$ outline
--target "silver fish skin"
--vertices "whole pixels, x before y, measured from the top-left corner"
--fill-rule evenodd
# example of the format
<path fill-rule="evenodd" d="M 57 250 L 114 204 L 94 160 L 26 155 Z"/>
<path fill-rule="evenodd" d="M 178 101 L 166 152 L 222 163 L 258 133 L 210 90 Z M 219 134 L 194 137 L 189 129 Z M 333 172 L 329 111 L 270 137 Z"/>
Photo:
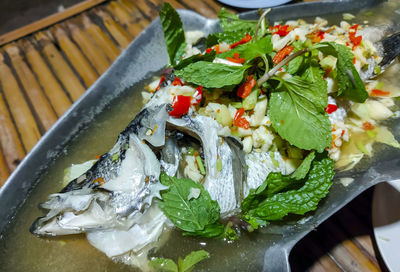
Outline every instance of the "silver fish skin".
<path fill-rule="evenodd" d="M 244 184 L 243 195 L 246 197 L 249 193 L 250 189 L 254 189 L 261 185 L 267 177 L 270 172 L 280 172 L 285 175 L 286 174 L 290 174 L 285 162 L 282 157 L 279 151 L 259 152 L 254 150 L 250 153 L 245 155 L 245 160 L 247 167 L 247 178 Z M 272 156 L 278 163 L 277 167 L 273 162 Z"/>
<path fill-rule="evenodd" d="M 197 138 L 201 142 L 204 154 L 205 160 L 206 175 L 203 184 L 204 188 L 208 191 L 212 199 L 218 202 L 223 216 L 240 207 L 240 203 L 243 197 L 242 191 L 243 185 L 246 175 L 246 169 L 243 164 L 244 160 L 241 151 L 241 147 L 237 148 L 238 143 L 218 136 L 218 131 L 222 128 L 215 120 L 209 117 L 199 115 L 193 116 L 188 115 L 181 118 L 170 118 L 167 122 L 176 129 Z M 217 169 L 217 160 L 221 161 L 222 166 L 220 170 Z"/>
<path fill-rule="evenodd" d="M 180 153 L 178 145 L 178 141 L 176 137 L 174 135 L 170 135 L 165 141 L 165 145 L 161 151 L 160 157 L 160 162 L 162 169 L 167 175 L 171 176 L 175 176 L 177 172 L 179 167 L 179 163 L 181 159 Z"/>

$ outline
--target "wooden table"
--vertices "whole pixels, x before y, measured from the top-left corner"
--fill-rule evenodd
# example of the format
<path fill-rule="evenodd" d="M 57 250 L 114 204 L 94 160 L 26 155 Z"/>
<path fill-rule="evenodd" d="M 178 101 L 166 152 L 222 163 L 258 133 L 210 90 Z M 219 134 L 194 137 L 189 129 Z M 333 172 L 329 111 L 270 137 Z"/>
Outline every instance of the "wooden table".
<path fill-rule="evenodd" d="M 0 184 L 3 184 L 8 176 L 41 137 L 52 125 L 110 65 L 120 53 L 158 14 L 162 0 L 120 0 L 114 1 L 88 0 L 74 10 L 48 18 L 5 37 L 0 37 L 0 44 L 9 41 L 13 41 L 0 47 Z M 385 269 L 379 258 L 374 241 L 371 223 L 371 201 L 372 191 L 370 190 L 360 196 L 296 245 L 291 255 L 291 263 L 293 271 L 379 271 Z M 213 0 L 168 0 L 176 8 L 192 9 L 205 16 L 215 18 L 218 11 L 223 5 Z M 14 40 L 27 33 L 33 33 L 20 39 Z M 75 17 L 69 17 L 79 12 Z"/>

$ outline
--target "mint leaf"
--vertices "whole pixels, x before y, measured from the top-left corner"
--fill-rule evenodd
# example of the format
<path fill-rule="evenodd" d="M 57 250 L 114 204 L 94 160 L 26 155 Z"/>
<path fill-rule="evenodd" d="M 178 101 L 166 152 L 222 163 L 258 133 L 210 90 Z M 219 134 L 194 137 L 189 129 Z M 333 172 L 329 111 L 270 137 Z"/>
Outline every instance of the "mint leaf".
<path fill-rule="evenodd" d="M 346 98 L 355 102 L 362 103 L 368 98 L 368 94 L 365 88 L 365 86 L 353 64 L 353 55 L 350 49 L 346 46 L 342 45 L 332 42 L 326 42 L 319 44 L 315 45 L 315 48 L 319 50 L 326 55 L 331 55 L 337 58 L 336 68 L 337 70 L 338 91 L 338 95 Z"/>
<path fill-rule="evenodd" d="M 309 67 L 305 70 L 301 76 L 304 79 L 311 83 L 312 83 L 312 85 L 315 90 L 319 90 L 318 95 L 319 93 L 319 98 L 317 98 L 313 103 L 317 103 L 318 107 L 323 108 L 325 109 L 327 105 L 327 81 L 323 79 L 323 72 L 320 68 L 318 62 L 314 61 L 310 61 Z"/>
<path fill-rule="evenodd" d="M 200 251 L 194 251 L 185 257 L 182 263 L 182 267 L 180 267 L 180 271 L 185 272 L 192 271 L 192 270 L 196 264 L 210 257 L 210 255 L 207 251 L 203 250 L 198 250 Z"/>
<path fill-rule="evenodd" d="M 243 200 L 241 207 L 244 212 L 248 211 L 256 207 L 263 201 L 267 198 L 272 196 L 284 190 L 292 189 L 300 184 L 295 180 L 294 180 L 289 176 L 283 175 L 279 172 L 271 172 L 266 179 L 258 188 L 254 189 L 250 189 L 249 195 Z"/>
<path fill-rule="evenodd" d="M 175 71 L 176 70 L 182 69 L 190 64 L 200 61 L 212 62 L 214 59 L 216 55 L 216 53 L 214 50 L 209 53 L 206 53 L 202 55 L 200 54 L 194 55 L 190 57 L 183 59 L 176 65 L 174 67 Z"/>
<path fill-rule="evenodd" d="M 247 65 L 239 66 L 229 66 L 224 64 L 218 63 L 212 63 L 204 61 L 199 61 L 194 63 L 193 63 L 180 70 L 175 71 L 175 75 L 182 78 L 186 81 L 197 85 L 201 85 L 206 88 L 221 88 L 221 87 L 239 84 L 243 80 L 244 74 L 248 67 Z"/>
<path fill-rule="evenodd" d="M 239 41 L 240 40 L 248 34 L 253 35 L 253 31 L 225 31 L 223 32 L 210 34 L 207 38 L 206 41 L 206 46 L 209 47 L 222 42 L 226 42 L 228 44 L 232 44 Z"/>
<path fill-rule="evenodd" d="M 265 226 L 269 223 L 267 221 L 263 220 L 260 219 L 249 215 L 250 214 L 244 214 L 241 219 L 245 221 L 250 224 L 250 225 L 253 229 L 253 230 L 257 229 L 261 226 Z M 250 231 L 252 231 L 248 229 L 250 228 L 247 229 Z"/>
<path fill-rule="evenodd" d="M 200 262 L 210 257 L 210 255 L 207 251 L 203 250 L 193 251 L 189 254 L 183 259 L 179 257 L 178 260 L 178 266 L 172 259 L 164 258 L 153 258 L 149 261 L 149 265 L 156 271 L 173 272 L 188 272 L 192 271 L 195 265 Z"/>
<path fill-rule="evenodd" d="M 191 236 L 198 237 L 209 238 L 221 236 L 224 232 L 225 229 L 223 224 L 218 223 L 213 223 L 215 224 L 210 224 L 205 226 L 203 230 L 198 230 L 190 232 L 183 232 L 182 234 L 185 236 Z"/>
<path fill-rule="evenodd" d="M 253 43 L 248 43 L 240 45 L 229 51 L 222 53 L 217 56 L 220 58 L 233 57 L 234 53 L 239 53 L 240 58 L 245 58 L 247 64 L 251 61 L 256 57 L 271 53 L 273 49 L 273 46 L 271 40 L 271 36 L 268 36 L 256 41 Z"/>
<path fill-rule="evenodd" d="M 288 73 L 293 75 L 302 70 L 303 67 L 307 64 L 305 55 L 301 55 L 297 57 L 290 61 L 286 70 L 287 72 Z M 294 52 L 296 52 L 304 48 L 303 44 L 299 41 L 295 41 L 290 45 L 294 46 Z"/>
<path fill-rule="evenodd" d="M 218 17 L 220 21 L 220 25 L 224 32 L 245 31 L 255 31 L 256 26 L 258 21 L 254 20 L 241 20 L 238 15 L 229 12 L 224 8 L 223 8 L 218 12 Z"/>
<path fill-rule="evenodd" d="M 173 178 L 175 177 L 171 177 L 164 172 L 161 172 L 160 176 L 159 180 L 160 178 L 160 183 L 163 185 L 167 186 L 171 186 L 173 183 L 175 179 Z"/>
<path fill-rule="evenodd" d="M 259 203 L 265 199 L 267 195 L 267 189 L 268 183 L 267 178 L 260 186 L 254 189 L 250 189 L 250 191 L 248 195 L 243 201 L 241 204 L 241 210 L 245 212 L 256 207 Z"/>
<path fill-rule="evenodd" d="M 149 265 L 156 271 L 173 272 L 179 272 L 177 264 L 172 260 L 171 259 L 161 258 L 153 258 L 149 261 Z"/>
<path fill-rule="evenodd" d="M 297 73 L 303 65 L 305 61 L 305 59 L 304 55 L 299 55 L 301 56 L 298 56 L 289 62 L 287 69 L 287 73 L 291 74 L 293 75 Z"/>
<path fill-rule="evenodd" d="M 185 46 L 186 46 L 184 32 L 181 20 L 178 13 L 176 11 L 169 3 L 164 3 L 159 15 L 163 29 L 164 34 L 164 38 L 169 56 L 170 64 L 174 65 L 178 61 L 179 61 L 183 54 Z"/>
<path fill-rule="evenodd" d="M 294 75 L 293 77 L 285 80 L 280 78 L 274 78 L 281 82 L 277 89 L 271 92 L 269 107 L 269 114 L 273 127 L 283 139 L 285 139 L 291 144 L 300 148 L 309 150 L 314 149 L 321 152 L 331 143 L 331 124 L 327 115 L 324 110 L 327 105 L 327 90 L 325 84 L 323 89 L 318 81 L 312 82 Z M 315 72 L 310 73 L 314 76 L 316 76 Z"/>
<path fill-rule="evenodd" d="M 216 201 L 212 200 L 208 192 L 199 184 L 190 179 L 180 179 L 173 177 L 168 177 L 168 175 L 162 174 L 160 178 L 162 184 L 170 184 L 170 188 L 168 190 L 161 193 L 162 199 L 160 206 L 166 216 L 173 222 L 175 226 L 184 231 L 187 236 L 188 234 L 198 236 L 206 235 L 208 233 L 208 228 L 214 224 L 218 224 L 217 220 L 219 219 L 220 207 Z M 196 198 L 187 199 L 188 198 L 192 190 L 200 190 L 200 195 Z M 219 235 L 220 234 L 214 231 L 211 234 Z M 213 237 L 209 233 L 207 237 Z"/>
<path fill-rule="evenodd" d="M 301 164 L 291 176 L 292 179 L 300 180 L 301 179 L 305 178 L 305 177 L 309 171 L 311 166 L 311 164 L 315 157 L 315 153 L 316 152 L 312 151 L 306 157 Z"/>
<path fill-rule="evenodd" d="M 293 214 L 303 215 L 307 212 L 315 210 L 320 200 L 326 196 L 332 184 L 332 179 L 334 175 L 334 164 L 332 160 L 328 158 L 319 158 L 313 161 L 312 166 L 303 186 L 299 189 L 278 193 L 266 199 L 262 202 L 254 209 L 251 210 L 247 213 L 252 217 L 270 221 L 275 220 L 279 220 L 290 213 Z"/>

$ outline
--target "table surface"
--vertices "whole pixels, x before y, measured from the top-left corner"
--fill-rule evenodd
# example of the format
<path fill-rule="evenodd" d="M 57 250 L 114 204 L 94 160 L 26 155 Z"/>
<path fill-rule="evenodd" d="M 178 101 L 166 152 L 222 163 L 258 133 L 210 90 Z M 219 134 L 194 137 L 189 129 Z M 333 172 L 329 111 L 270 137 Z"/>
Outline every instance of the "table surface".
<path fill-rule="evenodd" d="M 120 53 L 157 15 L 163 1 L 159 0 L 118 0 L 104 3 L 67 20 L 1 47 L 0 54 L 0 185 L 4 183 L 8 176 L 41 137 L 52 125 L 110 65 Z M 372 190 L 368 190 L 308 235 L 296 245 L 291 254 L 290 260 L 293 271 L 386 271 L 376 248 L 371 221 Z M 212 0 L 168 0 L 176 8 L 192 9 L 207 17 L 215 18 L 219 9 L 224 5 Z M 228 7 L 232 11 L 240 11 Z"/>

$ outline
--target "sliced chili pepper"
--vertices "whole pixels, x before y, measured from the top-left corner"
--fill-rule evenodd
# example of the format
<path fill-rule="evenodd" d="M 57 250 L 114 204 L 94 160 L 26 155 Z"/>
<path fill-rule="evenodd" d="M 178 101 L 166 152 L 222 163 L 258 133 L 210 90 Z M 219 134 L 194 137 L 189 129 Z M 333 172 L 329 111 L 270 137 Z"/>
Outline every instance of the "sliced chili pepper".
<path fill-rule="evenodd" d="M 245 112 L 244 108 L 239 108 L 241 109 L 238 109 L 235 115 L 234 120 L 236 120 L 242 117 Z"/>
<path fill-rule="evenodd" d="M 274 56 L 273 61 L 276 65 L 277 64 L 280 62 L 288 55 L 293 51 L 294 47 L 292 46 L 287 46 L 283 48 Z"/>
<path fill-rule="evenodd" d="M 353 64 L 356 64 L 356 59 L 357 58 L 353 57 Z"/>
<path fill-rule="evenodd" d="M 207 48 L 206 51 L 206 53 L 211 53 L 213 49 L 211 48 Z"/>
<path fill-rule="evenodd" d="M 315 31 L 307 35 L 308 38 L 310 38 L 312 43 L 317 43 L 321 42 L 324 38 L 324 36 L 325 32 L 320 30 L 316 31 Z"/>
<path fill-rule="evenodd" d="M 221 53 L 220 48 L 219 44 L 218 44 L 214 46 L 214 50 L 216 51 L 216 54 L 221 54 L 222 52 Z"/>
<path fill-rule="evenodd" d="M 325 107 L 325 112 L 329 114 L 333 113 L 334 112 L 338 109 L 337 105 L 333 104 L 328 104 L 326 108 Z"/>
<path fill-rule="evenodd" d="M 156 91 L 157 91 L 161 88 L 161 84 L 165 81 L 166 77 L 165 76 L 161 76 L 159 83 L 155 90 Z"/>
<path fill-rule="evenodd" d="M 252 39 L 252 36 L 248 34 L 247 33 L 245 37 L 244 37 L 239 41 L 230 45 L 231 50 L 232 49 L 238 46 L 239 45 L 244 44 L 248 42 Z"/>
<path fill-rule="evenodd" d="M 200 86 L 197 88 L 196 89 L 192 99 L 192 103 L 193 105 L 197 105 L 201 102 L 203 95 L 203 88 L 204 87 Z"/>
<path fill-rule="evenodd" d="M 190 96 L 176 95 L 178 96 L 174 96 L 173 105 L 172 103 L 173 110 L 169 111 L 169 115 L 175 117 L 179 118 L 183 115 L 187 113 L 190 107 L 192 97 Z"/>
<path fill-rule="evenodd" d="M 178 85 L 183 86 L 183 84 L 180 78 L 175 78 L 173 82 L 172 83 L 173 86 L 177 86 Z"/>
<path fill-rule="evenodd" d="M 362 41 L 362 37 L 361 35 L 356 37 L 355 34 L 355 33 L 350 32 L 349 35 L 350 40 L 354 46 L 356 46 L 360 45 L 361 41 Z"/>
<path fill-rule="evenodd" d="M 277 24 L 279 25 L 275 25 L 272 29 L 273 30 L 275 29 L 276 31 L 271 34 L 276 34 L 282 37 L 286 36 L 291 30 L 289 30 L 289 25 L 282 25 L 284 26 Z"/>
<path fill-rule="evenodd" d="M 352 26 L 349 28 L 355 31 L 357 31 L 357 30 L 359 26 L 359 24 L 356 24 Z"/>
<path fill-rule="evenodd" d="M 360 44 L 362 40 L 362 36 L 361 35 L 356 37 L 357 30 L 359 25 L 357 24 L 354 25 L 349 28 L 354 31 L 349 32 L 348 35 L 349 33 L 349 38 L 352 43 L 354 46 L 354 47 L 359 45 Z"/>
<path fill-rule="evenodd" d="M 245 111 L 244 108 L 239 108 L 241 109 L 238 109 L 235 115 L 234 120 L 234 125 L 238 127 L 245 128 L 243 129 L 247 129 L 251 126 L 250 125 L 246 118 L 242 117 Z"/>
<path fill-rule="evenodd" d="M 364 130 L 373 130 L 375 128 L 374 125 L 373 126 L 370 122 L 366 121 L 365 123 L 364 121 L 362 125 Z"/>
<path fill-rule="evenodd" d="M 234 122 L 234 125 L 238 127 L 240 127 L 244 129 L 249 129 L 250 125 L 248 121 L 243 117 L 239 119 Z"/>
<path fill-rule="evenodd" d="M 249 95 L 256 84 L 256 82 L 253 76 L 253 75 L 249 76 L 248 75 L 246 82 L 244 83 L 240 86 L 239 87 L 237 91 L 237 96 L 243 98 L 247 97 Z"/>
<path fill-rule="evenodd" d="M 245 58 L 239 58 L 239 53 L 234 53 L 233 56 L 233 58 L 229 57 L 225 58 L 228 60 L 235 63 L 243 63 L 245 62 Z"/>
<path fill-rule="evenodd" d="M 386 91 L 384 91 L 377 89 L 373 89 L 370 94 L 372 96 L 385 96 L 390 95 L 390 92 Z"/>

